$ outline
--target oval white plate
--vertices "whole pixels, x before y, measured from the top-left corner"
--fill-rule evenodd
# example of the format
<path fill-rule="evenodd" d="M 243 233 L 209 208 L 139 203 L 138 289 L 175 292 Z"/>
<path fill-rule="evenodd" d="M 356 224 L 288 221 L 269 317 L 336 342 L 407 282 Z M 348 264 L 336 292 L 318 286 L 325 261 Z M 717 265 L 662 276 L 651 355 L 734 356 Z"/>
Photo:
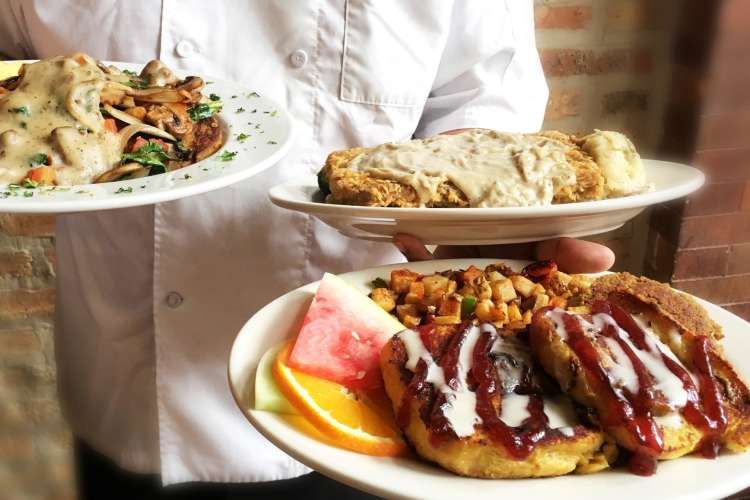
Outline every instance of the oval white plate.
<path fill-rule="evenodd" d="M 312 283 L 278 298 L 257 312 L 240 331 L 231 350 L 228 368 L 229 384 L 236 402 L 248 419 L 264 436 L 290 456 L 329 477 L 373 494 L 389 498 L 428 498 L 432 500 L 466 498 L 508 498 L 528 500 L 546 500 L 550 498 L 625 500 L 656 498 L 663 500 L 683 499 L 688 500 L 721 498 L 750 485 L 750 453 L 721 456 L 715 460 L 687 457 L 660 463 L 657 474 L 651 477 L 634 476 L 622 468 L 589 475 L 573 475 L 543 479 L 507 480 L 483 480 L 460 477 L 412 457 L 387 458 L 367 456 L 328 445 L 305 434 L 279 414 L 254 410 L 254 377 L 259 359 L 268 348 L 296 335 L 318 284 Z M 728 356 L 746 380 L 750 377 L 750 325 L 736 316 L 712 304 L 698 300 L 723 328 L 726 336 L 723 342 Z M 449 269 L 465 268 L 472 264 L 482 267 L 499 260 L 477 259 L 459 259 L 400 264 L 347 273 L 341 277 L 365 293 L 369 292 L 369 284 L 375 277 L 387 277 L 392 269 L 405 267 L 423 273 Z M 516 269 L 525 264 L 517 261 L 504 261 Z"/>
<path fill-rule="evenodd" d="M 211 157 L 179 170 L 154 176 L 115 182 L 61 187 L 19 188 L 11 189 L 0 184 L 0 212 L 48 214 L 105 210 L 146 205 L 174 200 L 219 189 L 247 179 L 274 165 L 292 148 L 294 134 L 293 119 L 287 112 L 272 101 L 238 84 L 219 80 L 200 75 L 207 83 L 203 94 L 214 93 L 221 97 L 225 107 L 218 116 L 225 132 L 225 144 Z M 140 72 L 141 65 L 113 62 L 119 68 Z M 221 155 L 226 152 L 237 152 L 232 161 L 221 161 Z M 249 137 L 241 141 L 237 138 L 242 132 Z M 185 71 L 176 73 L 182 76 L 189 75 Z"/>
<path fill-rule="evenodd" d="M 419 237 L 427 244 L 465 245 L 513 243 L 544 240 L 562 236 L 577 237 L 601 233 L 616 229 L 651 205 L 683 197 L 699 188 L 704 183 L 704 174 L 690 166 L 664 161 L 644 160 L 648 181 L 654 185 L 654 191 L 637 195 L 598 201 L 553 205 L 540 207 L 466 208 L 388 208 L 325 204 L 320 198 L 316 178 L 311 176 L 272 188 L 268 193 L 272 202 L 281 207 L 314 215 L 346 236 L 363 239 L 389 241 L 395 233 L 409 233 Z"/>

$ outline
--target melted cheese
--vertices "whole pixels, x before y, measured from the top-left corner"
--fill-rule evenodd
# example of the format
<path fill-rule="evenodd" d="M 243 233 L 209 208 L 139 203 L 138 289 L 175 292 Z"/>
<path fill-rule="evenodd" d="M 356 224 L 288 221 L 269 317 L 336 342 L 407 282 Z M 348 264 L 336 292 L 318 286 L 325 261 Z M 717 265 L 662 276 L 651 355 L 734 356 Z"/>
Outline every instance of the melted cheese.
<path fill-rule="evenodd" d="M 413 140 L 399 144 L 384 144 L 354 158 L 348 166 L 352 170 L 367 173 L 374 177 L 395 180 L 414 188 L 423 207 L 435 197 L 442 182 L 451 182 L 466 195 L 471 207 L 535 206 L 551 204 L 553 197 L 562 187 L 575 185 L 576 181 L 575 168 L 565 159 L 566 146 L 561 142 L 538 136 L 475 129 L 452 135 L 440 135 L 430 138 Z"/>
<path fill-rule="evenodd" d="M 91 183 L 96 176 L 110 169 L 119 162 L 121 150 L 118 136 L 105 130 L 103 118 L 99 110 L 100 94 L 109 77 L 91 59 L 85 59 L 82 64 L 74 58 L 60 56 L 25 65 L 24 75 L 17 88 L 0 97 L 0 183 L 18 183 L 24 178 L 31 167 L 31 157 L 40 154 L 50 155 L 59 184 L 66 185 Z"/>

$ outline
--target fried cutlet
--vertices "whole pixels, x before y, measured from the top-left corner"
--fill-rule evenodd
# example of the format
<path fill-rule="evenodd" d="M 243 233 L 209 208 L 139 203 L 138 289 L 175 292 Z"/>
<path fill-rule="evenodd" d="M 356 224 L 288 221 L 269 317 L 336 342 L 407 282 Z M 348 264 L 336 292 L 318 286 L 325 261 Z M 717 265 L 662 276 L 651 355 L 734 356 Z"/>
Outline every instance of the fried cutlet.
<path fill-rule="evenodd" d="M 470 174 L 473 165 L 482 163 L 482 154 L 470 149 L 466 151 L 448 151 L 441 145 L 434 146 L 435 137 L 401 144 L 388 144 L 372 148 L 356 148 L 330 153 L 319 176 L 325 179 L 326 202 L 362 206 L 399 207 L 464 208 L 474 206 L 519 206 L 539 203 L 533 196 L 524 198 L 516 193 L 490 201 L 461 190 L 456 176 L 446 175 L 434 165 L 445 159 L 460 165 Z M 582 138 L 554 131 L 547 131 L 531 134 L 511 134 L 475 130 L 461 133 L 481 133 L 514 149 L 512 158 L 519 172 L 518 181 L 522 186 L 502 185 L 502 180 L 495 181 L 498 186 L 482 186 L 479 192 L 495 189 L 505 192 L 544 191 L 539 184 L 534 184 L 534 163 L 559 162 L 571 167 L 572 176 L 546 174 L 553 180 L 549 203 L 559 203 L 598 200 L 610 196 L 621 196 L 638 192 L 647 188 L 642 163 L 634 149 L 627 162 L 619 151 L 608 151 L 606 145 L 611 143 L 613 148 L 622 142 L 605 141 L 602 137 L 618 137 L 623 134 L 598 131 Z M 388 156 L 400 167 L 408 167 L 414 176 L 398 174 L 379 160 Z M 422 160 L 415 165 L 413 156 L 417 142 L 424 147 Z M 441 178 L 434 190 L 424 190 L 425 179 Z M 560 155 L 547 157 L 541 152 L 547 148 L 555 149 Z M 492 174 L 478 178 L 480 183 L 490 178 Z M 366 168 L 351 167 L 358 164 L 368 163 Z M 503 171 L 498 169 L 493 175 L 504 176 Z M 520 141 L 523 146 L 516 145 L 513 141 Z M 424 176 L 418 181 L 413 179 L 420 175 Z M 408 163 L 400 165 L 405 157 Z M 501 204 L 492 204 L 501 198 Z"/>
<path fill-rule="evenodd" d="M 572 403 L 535 369 L 526 340 L 507 331 L 497 331 L 490 323 L 476 326 L 467 322 L 461 325 L 428 325 L 396 334 L 385 346 L 381 354 L 381 367 L 386 389 L 401 429 L 420 456 L 460 475 L 483 478 L 514 478 L 556 476 L 572 472 L 594 472 L 609 466 L 617 451 L 596 428 L 582 425 L 572 408 Z"/>

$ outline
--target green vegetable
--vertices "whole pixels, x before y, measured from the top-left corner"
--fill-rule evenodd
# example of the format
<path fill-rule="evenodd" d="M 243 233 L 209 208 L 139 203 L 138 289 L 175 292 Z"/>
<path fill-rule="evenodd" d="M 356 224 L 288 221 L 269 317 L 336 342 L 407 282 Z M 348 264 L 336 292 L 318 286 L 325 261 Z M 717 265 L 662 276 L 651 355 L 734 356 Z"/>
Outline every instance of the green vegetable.
<path fill-rule="evenodd" d="M 244 133 L 241 133 L 236 136 L 238 142 L 243 142 L 250 137 L 250 136 Z"/>
<path fill-rule="evenodd" d="M 10 108 L 9 111 L 17 114 L 21 114 L 27 116 L 31 116 L 30 110 L 29 110 L 27 106 L 20 106 L 22 107 Z"/>
<path fill-rule="evenodd" d="M 125 70 L 121 71 L 125 74 L 131 77 L 133 77 L 137 78 L 138 76 L 139 75 L 135 72 L 130 70 L 125 69 Z"/>
<path fill-rule="evenodd" d="M 229 151 L 225 151 L 219 156 L 219 160 L 227 162 L 230 161 L 234 159 L 238 153 L 235 151 L 236 152 Z"/>
<path fill-rule="evenodd" d="M 115 193 L 115 194 L 128 193 L 132 193 L 133 189 L 132 187 L 126 187 L 128 188 L 123 187 L 119 187 Z"/>
<path fill-rule="evenodd" d="M 216 94 L 212 93 L 209 95 L 209 99 L 212 101 L 220 101 L 220 97 Z"/>
<path fill-rule="evenodd" d="M 154 165 L 150 167 L 148 176 L 151 176 L 165 173 L 166 171 L 166 167 L 164 166 Z"/>
<path fill-rule="evenodd" d="M 22 186 L 25 188 L 32 189 L 38 188 L 39 184 L 38 182 L 28 178 L 24 178 L 22 182 Z"/>
<path fill-rule="evenodd" d="M 372 287 L 375 288 L 388 288 L 388 284 L 383 278 L 379 277 L 376 277 L 371 283 Z"/>
<path fill-rule="evenodd" d="M 323 168 L 318 172 L 317 176 L 317 180 L 320 191 L 325 195 L 331 194 L 329 182 L 326 176 Z"/>
<path fill-rule="evenodd" d="M 148 85 L 144 82 L 140 80 L 132 79 L 128 80 L 130 81 L 124 83 L 125 85 L 135 89 L 143 89 L 148 88 Z"/>
<path fill-rule="evenodd" d="M 41 153 L 37 153 L 31 157 L 30 162 L 30 167 L 36 167 L 42 165 L 49 165 L 49 158 L 47 154 Z"/>
<path fill-rule="evenodd" d="M 200 103 L 193 107 L 188 110 L 188 113 L 191 119 L 195 122 L 197 122 L 203 119 L 211 117 L 214 114 L 222 110 L 224 104 L 220 101 L 209 101 L 211 102 Z"/>
<path fill-rule="evenodd" d="M 162 169 L 166 169 L 165 161 L 172 159 L 163 149 L 159 144 L 150 142 L 149 143 L 141 147 L 133 153 L 126 153 L 122 155 L 122 161 L 130 160 L 150 167 L 161 167 Z"/>
<path fill-rule="evenodd" d="M 461 317 L 464 318 L 468 317 L 474 313 L 476 307 L 477 301 L 475 297 L 471 296 L 464 296 L 461 302 Z"/>

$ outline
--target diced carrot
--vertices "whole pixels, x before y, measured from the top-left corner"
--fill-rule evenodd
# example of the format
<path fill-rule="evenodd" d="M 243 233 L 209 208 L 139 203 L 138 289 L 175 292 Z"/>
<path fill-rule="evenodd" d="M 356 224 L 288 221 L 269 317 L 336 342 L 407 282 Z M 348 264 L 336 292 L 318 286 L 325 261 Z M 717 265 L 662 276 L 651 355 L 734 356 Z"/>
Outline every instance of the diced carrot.
<path fill-rule="evenodd" d="M 147 140 L 140 136 L 138 136 L 132 144 L 128 152 L 133 152 L 137 151 L 142 147 L 150 143 L 154 143 L 160 145 L 165 152 L 168 151 L 168 144 L 160 139 L 149 139 Z"/>
<path fill-rule="evenodd" d="M 84 65 L 86 62 L 86 60 L 83 55 L 79 55 L 75 60 L 81 65 Z"/>
<path fill-rule="evenodd" d="M 36 182 L 41 185 L 54 185 L 56 182 L 56 173 L 54 168 L 50 166 L 39 166 L 41 167 L 34 168 L 28 171 L 26 177 L 32 181 Z"/>
<path fill-rule="evenodd" d="M 104 129 L 113 133 L 117 133 L 118 131 L 115 119 L 111 118 L 108 118 L 104 119 Z"/>

